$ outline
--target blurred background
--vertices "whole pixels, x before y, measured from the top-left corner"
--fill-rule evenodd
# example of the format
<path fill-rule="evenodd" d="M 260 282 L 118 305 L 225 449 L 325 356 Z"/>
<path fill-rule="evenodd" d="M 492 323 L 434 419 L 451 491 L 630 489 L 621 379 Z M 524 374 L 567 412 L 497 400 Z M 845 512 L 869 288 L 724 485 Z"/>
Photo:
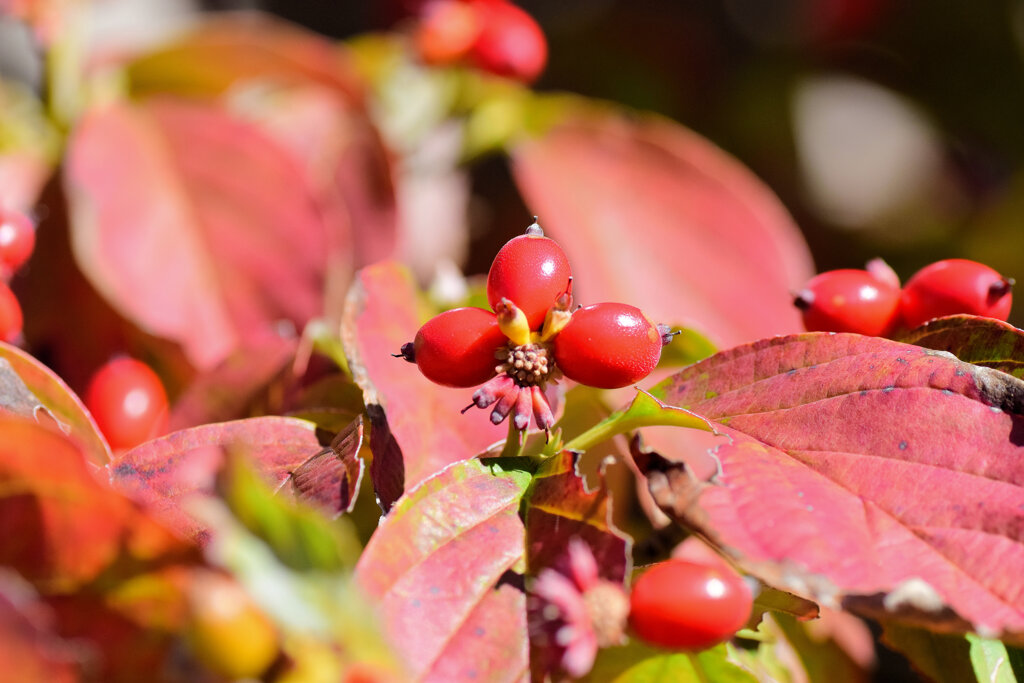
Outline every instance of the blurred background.
<path fill-rule="evenodd" d="M 1024 184 L 1020 175 L 1024 153 L 1024 3 L 1014 0 L 987 0 L 971 3 L 912 0 L 782 0 L 770 3 L 742 0 L 524 0 L 518 3 L 536 18 L 549 41 L 549 64 L 533 87 L 540 91 L 565 91 L 605 99 L 665 115 L 702 134 L 740 160 L 776 192 L 806 235 L 818 270 L 862 266 L 870 257 L 883 256 L 904 279 L 930 261 L 956 256 L 978 259 L 1019 280 L 1024 278 Z M 155 44 L 187 26 L 199 11 L 261 9 L 338 40 L 401 28 L 416 8 L 407 0 L 320 2 L 311 0 L 267 1 L 99 0 L 89 18 L 93 43 L 112 54 Z M 485 158 L 471 168 L 471 192 L 488 206 L 476 219 L 464 265 L 469 272 L 485 272 L 495 245 L 522 228 L 523 210 L 503 159 Z M 0 20 L 0 76 L 38 87 L 43 73 L 26 27 L 9 18 Z M 39 13 L 65 11 L 76 2 L 4 0 L 8 10 Z M 1020 306 L 1011 322 L 1023 324 Z"/>

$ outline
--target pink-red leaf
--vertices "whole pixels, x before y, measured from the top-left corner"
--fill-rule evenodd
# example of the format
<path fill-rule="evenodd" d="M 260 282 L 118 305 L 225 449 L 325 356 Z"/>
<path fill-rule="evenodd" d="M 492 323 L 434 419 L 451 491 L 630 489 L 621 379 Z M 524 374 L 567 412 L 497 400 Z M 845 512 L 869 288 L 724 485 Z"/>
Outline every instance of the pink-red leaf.
<path fill-rule="evenodd" d="M 187 502 L 197 496 L 211 495 L 214 489 L 215 477 L 224 461 L 224 447 L 240 446 L 252 460 L 253 466 L 264 475 L 271 485 L 278 486 L 285 481 L 293 470 L 321 449 L 312 424 L 301 420 L 282 417 L 261 417 L 201 426 L 179 431 L 141 445 L 121 455 L 108 466 L 112 483 L 120 490 L 141 502 L 166 524 L 193 538 L 201 538 L 207 529 L 187 511 Z"/>
<path fill-rule="evenodd" d="M 93 284 L 120 312 L 147 331 L 180 342 L 192 362 L 201 369 L 213 367 L 237 347 L 277 333 L 283 320 L 299 327 L 323 311 L 323 289 L 328 264 L 345 246 L 318 210 L 315 195 L 293 157 L 254 126 L 212 104 L 191 103 L 165 98 L 139 105 L 115 104 L 86 113 L 72 137 L 65 177 L 72 216 L 72 240 L 78 262 Z"/>
<path fill-rule="evenodd" d="M 515 178 L 526 201 L 551 236 L 561 242 L 573 265 L 580 302 L 621 301 L 638 306 L 655 320 L 685 323 L 709 335 L 718 346 L 728 346 L 766 336 L 802 329 L 789 294 L 813 273 L 808 250 L 795 224 L 775 196 L 746 169 L 704 139 L 674 123 L 657 118 L 628 118 L 615 114 L 584 112 L 570 117 L 538 139 L 528 141 L 514 151 Z"/>
<path fill-rule="evenodd" d="M 119 561 L 135 567 L 171 557 L 180 559 L 192 556 L 193 548 L 145 515 L 137 505 L 95 478 L 78 445 L 60 431 L 17 416 L 0 414 L 0 530 L 0 564 L 10 566 L 42 590 L 70 590 L 93 579 Z"/>
<path fill-rule="evenodd" d="M 442 387 L 427 380 L 414 365 L 391 355 L 398 353 L 403 344 L 412 341 L 422 322 L 419 312 L 418 293 L 407 270 L 395 263 L 384 263 L 362 269 L 349 296 L 343 318 L 342 337 L 355 380 L 363 390 L 366 404 L 382 406 L 388 426 L 402 457 L 399 463 L 395 452 L 387 472 L 373 472 L 375 487 L 383 478 L 392 481 L 392 489 L 402 480 L 406 491 L 447 465 L 473 456 L 505 437 L 506 427 L 492 425 L 484 411 L 472 410 L 463 415 L 459 413 L 470 401 L 472 390 Z"/>
<path fill-rule="evenodd" d="M 722 352 L 670 378 L 659 389 L 665 401 L 688 408 L 716 423 L 731 439 L 716 450 L 722 473 L 710 484 L 698 481 L 682 468 L 657 458 L 645 465 L 653 494 L 670 513 L 700 530 L 752 572 L 780 587 L 828 604 L 841 603 L 864 612 L 916 620 L 936 629 L 973 628 L 1018 638 L 1024 633 L 1024 546 L 1024 383 L 1008 375 L 962 362 L 947 354 L 886 340 L 855 335 L 807 334 L 764 340 Z"/>
<path fill-rule="evenodd" d="M 4 667 L 4 676 L 10 680 L 31 682 L 36 681 L 52 683 L 73 683 L 80 680 L 78 671 L 84 651 L 59 637 L 54 632 L 53 615 L 28 586 L 16 578 L 5 573 L 0 576 L 0 659 Z"/>
<path fill-rule="evenodd" d="M 899 340 L 920 346 L 951 353 L 966 362 L 992 368 L 1020 377 L 1024 377 L 1024 331 L 1004 322 L 990 318 L 975 316 L 961 315 L 935 319 L 907 333 Z"/>
<path fill-rule="evenodd" d="M 500 580 L 508 571 L 518 567 L 523 559 L 524 528 L 517 511 L 530 477 L 519 474 L 493 474 L 476 459 L 454 464 L 410 489 L 398 502 L 370 540 L 356 568 L 356 579 L 377 606 L 383 628 L 416 680 L 463 681 L 485 676 L 508 681 L 519 681 L 528 671 L 526 643 L 525 599 L 520 589 Z"/>
<path fill-rule="evenodd" d="M 17 400 L 22 409 L 13 411 L 32 418 L 56 423 L 63 430 L 78 441 L 90 461 L 99 467 L 107 463 L 110 453 L 109 448 L 94 421 L 81 401 L 70 389 L 59 376 L 30 355 L 11 345 L 0 343 L 0 408 L 12 409 L 8 399 Z M 4 379 L 5 362 L 31 396 L 25 396 L 19 392 L 20 398 L 8 395 L 7 391 L 19 391 Z"/>

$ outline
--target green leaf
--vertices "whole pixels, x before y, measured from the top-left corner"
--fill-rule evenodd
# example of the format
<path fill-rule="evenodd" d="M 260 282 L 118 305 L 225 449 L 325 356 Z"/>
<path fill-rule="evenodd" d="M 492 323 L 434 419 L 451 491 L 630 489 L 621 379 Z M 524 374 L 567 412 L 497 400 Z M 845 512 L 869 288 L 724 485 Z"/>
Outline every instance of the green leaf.
<path fill-rule="evenodd" d="M 985 639 L 973 634 L 969 634 L 965 637 L 970 645 L 969 653 L 971 663 L 978 681 L 984 681 L 988 683 L 1016 683 L 1024 680 L 1024 654 L 1021 650 L 1010 647 L 997 640 Z"/>
<path fill-rule="evenodd" d="M 634 638 L 626 646 L 602 649 L 591 672 L 582 680 L 591 682 L 610 681 L 617 683 L 656 683 L 662 681 L 672 681 L 676 683 L 752 683 L 758 679 L 727 659 L 728 651 L 724 644 L 696 653 L 678 653 L 661 650 L 646 645 Z"/>
<path fill-rule="evenodd" d="M 679 325 L 670 325 L 671 329 L 678 332 L 670 343 L 663 347 L 661 357 L 657 367 L 662 368 L 683 367 L 704 359 L 714 354 L 717 350 L 714 344 L 705 336 L 696 330 Z"/>
<path fill-rule="evenodd" d="M 883 623 L 882 642 L 887 646 L 903 654 L 915 669 L 937 683 L 962 683 L 975 679 L 970 642 L 961 636 L 941 634 L 891 623 Z"/>

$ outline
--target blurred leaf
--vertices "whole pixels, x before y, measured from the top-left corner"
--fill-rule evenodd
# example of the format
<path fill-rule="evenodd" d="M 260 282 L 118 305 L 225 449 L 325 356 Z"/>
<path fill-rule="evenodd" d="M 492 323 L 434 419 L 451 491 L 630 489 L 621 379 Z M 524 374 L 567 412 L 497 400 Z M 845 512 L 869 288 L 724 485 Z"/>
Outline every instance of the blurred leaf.
<path fill-rule="evenodd" d="M 657 683 L 663 681 L 671 681 L 679 683 L 754 683 L 757 679 L 730 661 L 724 644 L 694 654 L 669 652 L 646 645 L 635 637 L 625 646 L 601 649 L 591 673 L 581 680 L 596 683 L 607 681 L 618 683 Z"/>
<path fill-rule="evenodd" d="M 799 230 L 776 197 L 745 168 L 704 139 L 671 121 L 579 106 L 561 124 L 540 137 L 523 143 L 513 152 L 515 179 L 526 201 L 550 235 L 564 247 L 578 277 L 573 283 L 581 302 L 620 301 L 639 306 L 655 321 L 676 321 L 704 331 L 715 344 L 725 346 L 802 329 L 789 295 L 813 273 L 808 251 Z"/>
<path fill-rule="evenodd" d="M 213 105 L 162 98 L 138 105 L 114 104 L 88 112 L 75 129 L 65 173 L 72 223 L 72 242 L 78 264 L 101 293 L 124 315 L 151 333 L 179 342 L 194 365 L 203 370 L 215 367 L 235 349 L 278 334 L 283 321 L 297 329 L 324 310 L 323 293 L 328 264 L 351 257 L 347 237 L 336 222 L 327 220 L 319 210 L 315 188 L 311 188 L 289 153 L 255 127 Z"/>
<path fill-rule="evenodd" d="M 905 656 L 914 668 L 929 679 L 938 683 L 959 683 L 976 680 L 971 660 L 971 646 L 964 636 L 937 633 L 889 622 L 883 622 L 882 643 Z"/>
<path fill-rule="evenodd" d="M 984 317 L 962 315 L 936 319 L 902 335 L 900 341 L 928 348 L 951 353 L 962 361 L 995 369 L 1020 378 L 1024 377 L 1024 331 L 1004 322 Z"/>
<path fill-rule="evenodd" d="M 345 52 L 320 36 L 265 15 L 253 13 L 236 13 L 206 19 L 194 30 L 172 44 L 135 60 L 128 68 L 129 85 L 135 96 L 169 93 L 195 97 L 219 95 L 240 81 L 255 79 L 278 83 L 303 84 L 314 83 L 337 90 L 353 98 L 361 98 L 363 88 Z"/>
<path fill-rule="evenodd" d="M 68 642 L 56 635 L 54 628 L 54 614 L 38 597 L 29 586 L 23 584 L 18 577 L 6 573 L 0 574 L 0 659 L 4 667 L 4 676 L 12 680 L 31 682 L 74 683 L 82 679 L 79 672 L 85 652 L 81 645 Z"/>
<path fill-rule="evenodd" d="M 941 353 L 884 339 L 840 334 L 812 333 L 768 339 L 724 351 L 677 374 L 656 389 L 663 400 L 705 416 L 732 440 L 715 451 L 722 470 L 713 483 L 699 481 L 681 465 L 653 458 L 645 468 L 654 498 L 674 519 L 698 530 L 746 570 L 771 584 L 811 599 L 839 600 L 851 611 L 949 630 L 988 629 L 1008 637 L 1024 637 L 1024 615 L 1019 598 L 1024 588 L 1024 574 L 1016 570 L 1024 560 L 1024 542 L 1019 521 L 1024 498 L 1024 473 L 1020 437 L 1024 408 L 1024 383 L 1006 374 L 964 363 Z"/>
<path fill-rule="evenodd" d="M 794 617 L 800 620 L 812 619 L 818 617 L 819 613 L 818 605 L 808 600 L 784 591 L 768 586 L 763 586 L 754 601 L 752 621 L 758 622 L 765 612 L 780 612 Z"/>
<path fill-rule="evenodd" d="M 59 135 L 47 118 L 43 105 L 30 90 L 14 82 L 0 79 L 0 206 L 31 212 L 59 156 L 60 140 Z"/>
<path fill-rule="evenodd" d="M 169 430 L 177 430 L 204 424 L 238 419 L 251 416 L 248 411 L 271 389 L 274 381 L 288 369 L 295 356 L 296 340 L 269 335 L 254 345 L 249 345 L 235 349 L 217 366 L 197 376 L 194 380 L 175 401 L 170 415 Z"/>
<path fill-rule="evenodd" d="M 824 683 L 865 683 L 870 680 L 870 672 L 861 666 L 832 638 L 816 636 L 813 628 L 818 622 L 810 621 L 798 621 L 784 614 L 773 615 L 773 623 L 795 653 L 803 667 L 809 681 Z M 869 645 L 873 642 L 865 626 L 859 622 L 860 628 L 864 631 Z M 854 619 L 848 615 L 842 615 L 849 619 Z"/>
<path fill-rule="evenodd" d="M 335 571 L 353 566 L 359 555 L 360 548 L 350 527 L 342 522 L 330 523 L 320 514 L 310 509 L 296 506 L 284 497 L 276 496 L 261 478 L 252 469 L 244 449 L 239 449 L 229 458 L 218 478 L 217 490 L 232 513 L 252 534 L 264 541 L 285 566 L 301 571 Z"/>
<path fill-rule="evenodd" d="M 224 461 L 223 448 L 242 447 L 252 464 L 273 487 L 280 486 L 293 470 L 321 449 L 313 424 L 292 418 L 269 416 L 201 426 L 179 431 L 145 443 L 122 454 L 108 466 L 111 480 L 115 487 L 142 503 L 165 523 L 192 538 L 204 539 L 208 532 L 206 526 L 191 513 L 188 507 L 194 499 L 212 495 L 215 476 Z"/>
<path fill-rule="evenodd" d="M 195 549 L 149 518 L 135 504 L 95 478 L 76 442 L 58 431 L 19 417 L 0 414 L 0 492 L 0 563 L 12 567 L 44 593 L 61 590 L 70 590 L 96 579 L 101 573 L 114 579 L 127 569 L 168 561 L 194 558 Z"/>
<path fill-rule="evenodd" d="M 102 466 L 108 462 L 110 455 L 109 447 L 82 401 L 71 390 L 60 377 L 27 353 L 11 345 L 0 342 L 0 406 L 27 417 L 38 420 L 41 414 L 47 415 L 43 419 L 54 423 L 80 443 L 90 461 L 95 465 Z M 12 382 L 21 383 L 22 390 L 17 388 Z M 16 377 L 7 375 L 12 370 Z M 11 404 L 12 400 L 17 402 L 17 407 Z M 31 392 L 27 397 L 23 391 Z"/>
<path fill-rule="evenodd" d="M 523 568 L 524 529 L 518 513 L 521 498 L 529 482 L 529 474 L 493 471 L 475 459 L 455 463 L 407 491 L 381 523 L 356 566 L 356 580 L 368 597 L 376 601 L 383 629 L 408 666 L 414 680 L 457 681 L 499 672 L 504 680 L 520 680 L 528 671 L 525 598 L 520 589 L 501 579 L 510 571 Z"/>
<path fill-rule="evenodd" d="M 396 263 L 383 263 L 361 270 L 349 295 L 342 323 L 342 337 L 355 381 L 362 388 L 366 407 L 380 406 L 386 414 L 387 426 L 402 457 L 389 463 L 387 471 L 370 469 L 378 491 L 382 480 L 405 482 L 397 491 L 408 490 L 447 465 L 473 456 L 505 437 L 506 427 L 492 425 L 485 411 L 472 410 L 464 414 L 459 412 L 469 404 L 473 390 L 442 387 L 427 380 L 415 366 L 393 356 L 404 343 L 412 341 L 421 323 L 418 293 L 407 271 Z M 374 468 L 380 468 L 378 448 L 371 443 L 375 456 Z"/>

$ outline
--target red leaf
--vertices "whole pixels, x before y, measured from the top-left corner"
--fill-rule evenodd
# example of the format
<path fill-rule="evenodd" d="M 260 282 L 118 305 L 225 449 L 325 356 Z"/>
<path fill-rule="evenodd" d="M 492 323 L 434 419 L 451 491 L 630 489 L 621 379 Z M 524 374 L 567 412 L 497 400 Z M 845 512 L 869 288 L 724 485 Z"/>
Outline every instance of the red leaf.
<path fill-rule="evenodd" d="M 213 106 L 165 99 L 137 106 L 117 104 L 85 114 L 71 141 L 66 177 L 71 207 L 73 244 L 79 264 L 97 288 L 126 316 L 148 331 L 181 343 L 193 364 L 203 369 L 215 366 L 235 348 L 277 334 L 282 320 L 300 326 L 323 311 L 322 293 L 327 265 L 345 246 L 317 210 L 316 198 L 292 157 L 253 126 Z"/>
<path fill-rule="evenodd" d="M 527 671 L 525 599 L 520 590 L 499 580 L 523 559 L 524 530 L 517 509 L 530 477 L 511 474 L 493 474 L 476 459 L 454 464 L 407 492 L 383 521 L 363 552 L 356 569 L 356 580 L 377 603 L 382 626 L 416 680 L 456 681 L 501 670 L 506 680 L 519 680 Z"/>
<path fill-rule="evenodd" d="M 1024 331 L 1004 322 L 995 319 L 976 316 L 960 315 L 941 318 L 928 322 L 916 329 L 906 333 L 900 340 L 916 345 L 952 353 L 963 361 L 996 369 L 1020 377 L 1024 377 Z"/>
<path fill-rule="evenodd" d="M 790 296 L 813 272 L 807 248 L 794 222 L 770 190 L 734 160 L 697 135 L 664 119 L 640 119 L 589 112 L 574 116 L 539 139 L 522 144 L 515 152 L 515 176 L 523 196 L 549 234 L 561 243 L 574 267 L 574 286 L 581 302 L 620 301 L 641 307 L 652 319 L 689 325 L 709 335 L 718 346 L 729 346 L 762 337 L 802 329 Z"/>
<path fill-rule="evenodd" d="M 128 565 L 161 561 L 169 557 L 188 558 L 194 549 L 143 514 L 136 505 L 93 477 L 78 446 L 60 432 L 20 417 L 0 414 L 0 492 L 0 563 L 11 567 L 44 591 L 69 590 L 93 579 L 120 560 Z"/>
<path fill-rule="evenodd" d="M 386 412 L 389 429 L 401 450 L 403 462 L 394 464 L 393 469 L 404 468 L 404 489 L 408 490 L 447 465 L 473 456 L 505 437 L 506 426 L 492 426 L 485 411 L 472 410 L 463 415 L 459 413 L 470 401 L 472 390 L 441 387 L 424 378 L 417 367 L 393 356 L 405 342 L 412 341 L 420 325 L 418 294 L 407 271 L 393 262 L 367 267 L 359 273 L 348 299 L 343 319 L 342 336 L 354 377 L 364 393 L 364 402 L 382 406 Z M 379 480 L 378 474 L 374 474 L 375 485 Z"/>
<path fill-rule="evenodd" d="M 223 462 L 223 448 L 235 445 L 242 447 L 255 466 L 273 486 L 280 486 L 293 470 L 321 449 L 312 424 L 301 420 L 282 417 L 259 417 L 186 429 L 145 443 L 123 454 L 108 466 L 112 482 L 118 489 L 142 503 L 166 524 L 193 538 L 201 538 L 206 531 L 203 525 L 187 512 L 186 502 L 196 496 L 212 495 L 215 477 Z"/>
<path fill-rule="evenodd" d="M 81 401 L 70 389 L 59 376 L 28 354 L 15 347 L 0 342 L 0 407 L 11 408 L 6 396 L 3 362 L 7 362 L 26 390 L 30 392 L 29 403 L 16 413 L 38 420 L 37 406 L 45 408 L 49 415 L 46 420 L 53 420 L 67 433 L 79 442 L 89 460 L 95 465 L 102 466 L 108 461 L 110 454 L 109 448 L 94 421 Z"/>
<path fill-rule="evenodd" d="M 831 605 L 840 602 L 863 613 L 917 620 L 932 628 L 972 628 L 1019 637 L 1024 633 L 1024 534 L 1020 513 L 1024 506 L 1024 383 L 1005 374 L 958 361 L 949 355 L 883 339 L 849 335 L 807 334 L 764 340 L 720 353 L 674 376 L 659 388 L 664 399 L 715 421 L 732 440 L 715 451 L 723 468 L 715 486 L 699 482 L 680 466 L 654 458 L 647 467 L 652 493 L 675 517 L 693 525 L 735 557 L 745 568 L 779 587 Z"/>

